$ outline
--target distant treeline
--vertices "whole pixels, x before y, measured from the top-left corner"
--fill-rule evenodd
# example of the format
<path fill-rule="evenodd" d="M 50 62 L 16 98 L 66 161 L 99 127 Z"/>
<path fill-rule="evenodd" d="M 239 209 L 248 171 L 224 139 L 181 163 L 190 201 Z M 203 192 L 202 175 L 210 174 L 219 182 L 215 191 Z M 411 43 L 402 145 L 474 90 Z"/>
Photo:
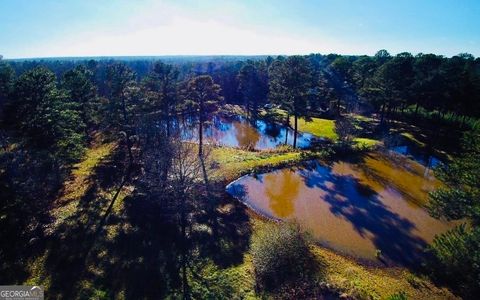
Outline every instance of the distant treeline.
<path fill-rule="evenodd" d="M 307 61 L 311 70 L 312 108 L 334 108 L 351 110 L 360 107 L 372 109 L 384 116 L 398 110 L 404 110 L 409 107 L 416 112 L 421 108 L 441 114 L 450 113 L 460 118 L 470 117 L 478 118 L 480 111 L 480 58 L 476 58 L 469 54 L 461 54 L 448 58 L 440 55 L 430 54 L 413 55 L 407 52 L 392 56 L 385 50 L 380 50 L 373 56 L 348 56 L 333 54 L 326 55 L 312 54 L 304 57 Z M 256 56 L 167 56 L 160 59 L 165 63 L 172 64 L 179 72 L 178 80 L 182 81 L 190 77 L 207 74 L 211 76 L 221 87 L 224 98 L 227 103 L 243 104 L 253 101 L 255 107 L 268 101 L 269 69 L 274 61 L 282 61 L 286 57 Z M 95 83 L 101 96 L 107 95 L 106 78 L 107 67 L 115 63 L 121 62 L 134 71 L 138 80 L 144 78 L 152 69 L 159 57 L 118 57 L 86 59 L 76 58 L 26 60 L 12 60 L 6 61 L 18 75 L 37 66 L 44 66 L 51 70 L 60 78 L 67 71 L 79 65 L 85 65 L 94 75 Z M 242 77 L 250 76 L 248 96 L 242 93 Z"/>

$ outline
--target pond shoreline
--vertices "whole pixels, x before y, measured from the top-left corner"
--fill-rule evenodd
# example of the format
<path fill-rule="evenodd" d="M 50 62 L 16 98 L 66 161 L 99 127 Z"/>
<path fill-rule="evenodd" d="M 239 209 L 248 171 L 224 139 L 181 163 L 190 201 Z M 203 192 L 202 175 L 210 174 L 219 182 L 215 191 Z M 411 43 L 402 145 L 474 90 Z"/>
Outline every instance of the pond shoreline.
<path fill-rule="evenodd" d="M 382 268 L 403 267 L 399 265 L 389 265 L 384 262 L 378 260 L 374 260 L 366 259 L 353 255 L 335 248 L 320 241 L 316 239 L 314 239 L 315 246 L 321 247 L 347 258 L 352 260 L 366 267 L 375 268 Z M 234 188 L 233 185 L 242 179 L 246 177 L 251 176 L 251 174 L 245 174 L 234 180 L 225 186 L 225 191 L 227 195 L 244 206 L 248 209 L 248 213 L 258 218 L 269 222 L 280 223 L 285 221 L 279 218 L 276 218 L 265 213 L 254 207 L 252 204 L 237 197 L 228 192 L 229 189 Z M 265 172 L 271 172 L 289 167 L 281 166 L 271 168 Z M 297 163 L 296 165 L 290 167 L 301 167 L 301 165 L 309 162 L 313 160 L 306 160 Z"/>
<path fill-rule="evenodd" d="M 256 178 L 284 170 L 288 170 L 292 172 L 301 171 L 315 163 L 319 163 L 328 167 L 339 160 L 338 158 L 335 159 L 323 157 L 318 159 L 307 158 L 304 160 L 298 161 L 288 166 L 281 165 L 279 166 L 263 168 L 243 175 L 230 182 L 225 186 L 225 190 L 228 195 L 247 207 L 254 215 L 266 220 L 274 222 L 283 222 L 282 218 L 276 216 L 255 205 L 255 201 L 245 199 L 246 195 L 241 195 L 243 193 L 235 190 L 237 184 L 250 178 Z M 367 267 L 379 267 L 383 268 L 400 267 L 406 267 L 405 262 L 401 263 L 392 259 L 387 256 L 383 259 L 382 252 L 379 252 L 379 259 L 375 253 L 375 258 L 371 257 L 364 257 L 355 254 L 350 250 L 343 250 L 337 245 L 332 245 L 326 240 L 319 238 L 315 238 L 315 244 L 330 250 L 341 255 L 349 258 Z M 376 151 L 360 154 L 355 154 L 354 160 L 369 155 L 381 153 L 381 151 Z M 416 250 L 415 255 L 411 258 L 406 259 L 414 261 L 420 258 L 413 258 L 414 256 L 424 256 Z M 423 206 L 418 209 L 424 211 Z M 406 156 L 401 159 L 408 159 Z M 367 226 L 375 226 L 371 224 Z M 427 219 L 425 222 L 429 222 Z M 386 234 L 382 232 L 382 235 Z M 410 257 L 408 254 L 406 257 Z M 307 232 L 309 231 L 307 227 Z M 417 238 L 415 233 L 415 238 Z"/>

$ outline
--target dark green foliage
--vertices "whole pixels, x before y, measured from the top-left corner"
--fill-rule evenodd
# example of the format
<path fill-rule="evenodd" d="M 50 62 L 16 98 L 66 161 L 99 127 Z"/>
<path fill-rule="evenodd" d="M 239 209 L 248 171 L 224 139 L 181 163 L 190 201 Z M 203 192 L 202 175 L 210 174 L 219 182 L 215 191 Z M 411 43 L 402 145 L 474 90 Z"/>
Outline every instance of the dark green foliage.
<path fill-rule="evenodd" d="M 480 226 L 480 133 L 477 131 L 467 133 L 464 138 L 464 153 L 458 158 L 437 170 L 436 175 L 446 183 L 447 187 L 439 189 L 432 193 L 429 208 L 430 212 L 437 217 L 445 217 L 450 220 L 457 220 L 467 218 L 471 220 L 475 226 Z"/>
<path fill-rule="evenodd" d="M 109 101 L 107 113 L 108 117 L 107 124 L 116 127 L 121 130 L 126 130 L 131 124 L 132 119 L 130 113 L 132 110 L 133 103 L 129 103 L 127 97 L 127 87 L 135 85 L 135 73 L 123 63 L 116 63 L 107 67 L 106 76 L 107 84 L 109 92 L 108 95 Z"/>
<path fill-rule="evenodd" d="M 31 257 L 38 250 L 38 246 L 44 238 L 44 226 L 50 221 L 48 209 L 50 208 L 52 197 L 60 187 L 66 175 L 54 162 L 51 155 L 44 151 L 30 150 L 22 145 L 18 145 L 16 149 L 0 152 L 0 238 L 5 241 L 0 248 L 0 280 L 4 282 L 21 284 L 25 278 L 27 270 L 26 257 Z"/>
<path fill-rule="evenodd" d="M 49 134 L 48 138 L 51 138 L 52 142 L 51 147 L 56 159 L 59 159 L 61 162 L 70 163 L 74 162 L 80 159 L 84 152 L 85 142 L 84 125 L 79 114 L 74 108 L 70 108 L 70 103 L 64 103 L 68 101 L 68 99 L 64 94 L 60 94 L 52 103 L 49 109 L 52 113 L 46 113 L 42 118 L 38 120 L 41 126 L 48 130 Z"/>
<path fill-rule="evenodd" d="M 309 62 L 304 57 L 298 56 L 292 56 L 283 61 L 275 61 L 270 68 L 270 92 L 269 96 L 272 101 L 279 104 L 293 115 L 303 116 L 306 113 L 311 85 L 311 81 L 312 71 Z"/>
<path fill-rule="evenodd" d="M 318 264 L 309 249 L 309 242 L 305 235 L 298 224 L 286 223 L 280 224 L 265 224 L 252 238 L 251 247 L 251 251 L 257 284 L 261 287 L 268 291 L 272 291 L 280 289 L 284 285 L 292 285 L 308 282 L 318 270 Z"/>
<path fill-rule="evenodd" d="M 358 91 L 360 90 L 365 86 L 365 81 L 373 75 L 376 69 L 377 65 L 375 61 L 372 57 L 366 56 L 362 56 L 353 62 L 352 67 L 353 68 L 352 73 L 353 73 L 352 78 Z"/>
<path fill-rule="evenodd" d="M 5 102 L 10 95 L 12 91 L 14 80 L 14 71 L 12 67 L 8 64 L 5 63 L 0 60 L 0 114 L 2 111 L 3 107 L 5 104 Z"/>
<path fill-rule="evenodd" d="M 9 241 L 7 247 L 0 248 L 0 271 L 3 275 L 3 282 L 22 282 L 26 265 L 22 259 L 33 255 L 39 248 L 38 244 L 44 237 L 44 227 L 49 221 L 49 210 L 52 201 L 68 174 L 68 168 L 83 155 L 85 140 L 84 125 L 76 102 L 71 99 L 66 91 L 57 88 L 55 75 L 46 68 L 38 67 L 24 73 L 14 82 L 7 104 L 5 118 L 2 123 L 9 126 L 0 129 L 2 146 L 0 153 L 0 192 L 1 196 L 0 209 L 0 235 L 2 240 Z"/>
<path fill-rule="evenodd" d="M 179 97 L 178 99 L 177 83 L 179 72 L 174 66 L 165 64 L 161 62 L 156 62 L 153 69 L 142 82 L 144 97 L 144 101 L 142 104 L 142 109 L 144 113 L 157 115 L 159 120 L 164 122 L 167 129 L 167 135 L 170 135 L 171 127 L 171 119 L 176 115 Z"/>
<path fill-rule="evenodd" d="M 395 57 L 390 59 L 381 65 L 376 71 L 371 78 L 367 80 L 365 85 L 362 90 L 363 94 L 370 99 L 371 102 L 381 114 L 381 124 L 383 122 L 386 111 L 390 112 L 393 108 L 404 106 L 409 98 L 409 88 L 413 81 L 413 58 L 411 54 L 407 53 L 400 53 Z"/>
<path fill-rule="evenodd" d="M 247 111 L 250 116 L 257 117 L 258 113 L 258 109 L 261 103 L 265 101 L 267 96 L 268 88 L 266 69 L 265 64 L 256 64 L 252 61 L 248 61 L 240 70 L 238 76 L 239 85 L 239 89 L 243 97 L 243 104 Z"/>
<path fill-rule="evenodd" d="M 374 59 L 376 60 L 379 65 L 381 65 L 390 59 L 391 57 L 390 53 L 386 50 L 384 49 L 380 49 L 382 50 L 377 51 L 375 55 L 374 54 Z"/>
<path fill-rule="evenodd" d="M 155 110 L 160 110 L 166 113 L 169 111 L 174 109 L 177 100 L 177 83 L 179 72 L 173 65 L 168 65 L 161 62 L 156 62 L 152 70 L 143 81 L 143 85 L 147 93 L 147 100 L 151 103 L 151 107 Z"/>
<path fill-rule="evenodd" d="M 444 217 L 450 220 L 468 220 L 472 222 L 468 225 L 460 225 L 444 234 L 437 236 L 429 249 L 434 255 L 435 259 L 431 266 L 435 276 L 448 282 L 466 297 L 472 297 L 480 292 L 480 172 L 480 136 L 478 132 L 469 132 L 464 139 L 464 152 L 462 156 L 454 160 L 448 166 L 444 166 L 437 171 L 438 176 L 446 183 L 446 188 L 441 188 L 432 193 L 429 207 L 430 213 L 437 217 Z"/>
<path fill-rule="evenodd" d="M 283 108 L 291 115 L 295 117 L 294 130 L 294 138 L 293 147 L 296 148 L 297 126 L 297 118 L 307 116 L 309 104 L 312 92 L 312 71 L 310 63 L 305 57 L 297 56 L 291 56 L 284 60 L 277 60 L 270 65 L 269 74 L 269 97 L 272 102 L 278 104 Z"/>
<path fill-rule="evenodd" d="M 221 89 L 219 85 L 214 82 L 211 76 L 207 75 L 202 75 L 193 78 L 186 83 L 186 86 L 182 93 L 184 104 L 187 109 L 198 121 L 199 151 L 199 155 L 202 156 L 203 132 L 203 125 L 219 108 L 219 103 L 224 99 L 220 94 Z"/>
<path fill-rule="evenodd" d="M 337 133 L 340 142 L 347 145 L 351 143 L 354 136 L 354 134 L 356 130 L 352 119 L 348 116 L 342 116 L 337 119 L 335 123 L 335 132 Z"/>
<path fill-rule="evenodd" d="M 337 110 L 345 110 L 350 111 L 358 108 L 356 94 L 361 95 L 360 102 L 362 109 L 368 111 L 370 106 L 388 119 L 399 110 L 403 111 L 413 105 L 417 109 L 423 107 L 438 114 L 454 113 L 457 118 L 478 117 L 480 113 L 480 60 L 468 54 L 461 54 L 449 58 L 432 54 L 419 54 L 414 57 L 408 53 L 401 53 L 393 57 L 385 50 L 380 50 L 373 56 L 343 56 L 335 54 L 324 55 L 314 54 L 303 57 L 309 61 L 313 72 L 312 90 L 324 95 L 325 89 L 332 89 L 334 96 L 324 100 Z M 288 60 L 285 56 L 274 59 L 270 57 L 253 56 L 249 57 L 173 57 L 161 59 L 166 63 L 175 65 L 179 81 L 186 80 L 193 75 L 210 75 L 222 88 L 223 95 L 228 103 L 245 104 L 245 91 L 258 90 L 252 93 L 248 92 L 250 98 L 264 99 L 270 80 L 266 70 Z M 40 65 L 48 66 L 59 78 L 66 72 L 82 64 L 93 73 L 92 78 L 97 86 L 100 97 L 110 98 L 108 74 L 112 64 L 122 63 L 137 74 L 137 79 L 144 78 L 154 70 L 156 58 L 125 58 L 113 60 L 42 60 L 8 61 L 18 75 Z M 254 65 L 260 84 L 249 85 L 257 79 L 244 81 L 239 75 L 242 68 L 250 74 L 250 67 Z M 327 72 L 328 76 L 326 84 L 321 77 Z M 312 108 L 317 110 L 321 106 L 313 102 Z M 399 81 L 389 82 L 389 78 L 395 78 Z"/>
<path fill-rule="evenodd" d="M 0 248 L 0 261 L 7 263 L 1 265 L 0 273 L 9 278 L 6 282 L 16 282 L 22 279 L 25 263 L 22 258 L 31 256 L 39 248 L 37 244 L 43 237 L 43 228 L 49 221 L 49 210 L 52 201 L 68 174 L 69 167 L 82 156 L 85 143 L 84 124 L 80 115 L 78 103 L 72 100 L 67 91 L 58 89 L 55 75 L 46 68 L 38 67 L 23 73 L 15 82 L 7 103 L 5 118 L 2 123 L 8 125 L 0 130 L 2 146 L 0 153 L 0 194 L 2 195 L 0 205 L 0 217 L 1 239 L 10 241 L 8 247 Z"/>
<path fill-rule="evenodd" d="M 76 105 L 75 109 L 79 111 L 83 122 L 87 127 L 92 128 L 98 121 L 99 115 L 98 117 L 99 104 L 97 100 L 96 87 L 92 79 L 94 74 L 84 66 L 77 66 L 77 67 L 64 73 L 62 80 L 62 86 L 66 91 L 69 97 Z"/>
<path fill-rule="evenodd" d="M 467 227 L 464 223 L 435 238 L 430 248 L 435 257 L 435 261 L 431 264 L 436 276 L 441 279 L 445 280 L 459 291 L 460 293 L 469 298 L 480 293 L 480 229 L 477 227 Z"/>
<path fill-rule="evenodd" d="M 353 81 L 353 70 L 352 66 L 353 62 L 355 59 L 355 57 L 347 56 L 338 56 L 331 64 L 332 68 L 341 76 L 343 80 Z"/>
<path fill-rule="evenodd" d="M 470 55 L 461 54 L 445 61 L 440 67 L 440 71 L 444 80 L 443 81 L 444 86 L 442 90 L 446 93 L 447 99 L 446 98 L 443 104 L 444 110 L 454 111 L 458 114 L 470 116 L 478 116 L 480 109 L 480 104 L 479 100 L 480 94 L 480 71 L 477 64 Z"/>
<path fill-rule="evenodd" d="M 26 72 L 19 77 L 9 89 L 6 110 L 0 131 L 1 142 L 0 157 L 0 192 L 1 196 L 0 207 L 0 238 L 8 242 L 0 250 L 2 282 L 23 282 L 26 269 L 25 257 L 33 257 L 44 239 L 44 227 L 50 222 L 49 211 L 52 201 L 68 174 L 68 167 L 81 157 L 84 149 L 85 137 L 83 132 L 84 126 L 75 103 L 70 99 L 65 91 L 57 88 L 55 75 L 47 69 L 39 67 Z"/>
<path fill-rule="evenodd" d="M 48 103 L 52 96 L 57 92 L 56 87 L 56 79 L 54 73 L 45 68 L 39 67 L 22 74 L 15 82 L 14 93 L 14 97 L 10 102 L 9 109 L 13 123 L 20 129 L 33 136 L 37 134 L 39 130 L 35 130 L 35 123 L 32 119 L 41 108 L 43 104 Z"/>
<path fill-rule="evenodd" d="M 134 164 L 135 159 L 132 150 L 134 139 L 136 132 L 136 115 L 141 105 L 142 96 L 141 91 L 135 79 L 135 73 L 128 67 L 124 64 L 120 63 L 116 63 L 107 67 L 107 83 L 109 90 L 109 101 L 107 111 L 105 114 L 105 124 L 121 137 L 123 137 L 121 140 L 128 151 L 130 166 Z"/>
<path fill-rule="evenodd" d="M 412 85 L 412 99 L 411 103 L 416 105 L 415 111 L 418 112 L 419 106 L 425 107 L 431 109 L 438 105 L 434 102 L 440 103 L 444 103 L 445 99 L 445 95 L 442 94 L 441 87 L 444 80 L 443 79 L 440 72 L 440 68 L 443 58 L 433 54 L 420 54 L 416 56 L 413 66 L 415 74 L 415 79 Z"/>
<path fill-rule="evenodd" d="M 189 80 L 183 94 L 186 108 L 187 106 L 191 112 L 192 111 L 198 114 L 199 118 L 206 120 L 210 114 L 218 110 L 218 104 L 222 99 L 220 95 L 221 88 L 218 84 L 214 83 L 213 78 L 207 75 L 202 75 L 193 78 Z"/>
<path fill-rule="evenodd" d="M 329 65 L 336 75 L 345 80 L 345 86 L 329 83 L 344 102 L 348 102 L 349 93 L 341 93 L 346 90 L 346 86 L 354 86 L 362 101 L 366 105 L 371 105 L 375 112 L 380 113 L 380 119 L 390 118 L 392 114 L 399 110 L 403 111 L 409 106 L 414 105 L 415 115 L 421 107 L 439 114 L 453 113 L 457 118 L 461 116 L 463 126 L 467 117 L 478 117 L 480 113 L 480 67 L 479 60 L 468 54 L 460 54 L 451 58 L 430 54 L 419 54 L 414 57 L 409 53 L 405 52 L 392 57 L 386 50 L 380 50 L 374 57 L 362 56 L 358 57 L 346 56 L 326 56 L 331 61 Z"/>
<path fill-rule="evenodd" d="M 9 109 L 10 115 L 15 118 L 11 121 L 15 129 L 17 129 L 29 140 L 32 145 L 50 151 L 59 162 L 69 163 L 79 159 L 82 154 L 85 141 L 84 128 L 84 124 L 77 109 L 76 105 L 63 90 L 59 90 L 56 86 L 56 82 L 55 75 L 47 69 L 39 67 L 27 72 L 23 74 L 16 80 L 14 90 L 14 100 L 10 102 Z"/>

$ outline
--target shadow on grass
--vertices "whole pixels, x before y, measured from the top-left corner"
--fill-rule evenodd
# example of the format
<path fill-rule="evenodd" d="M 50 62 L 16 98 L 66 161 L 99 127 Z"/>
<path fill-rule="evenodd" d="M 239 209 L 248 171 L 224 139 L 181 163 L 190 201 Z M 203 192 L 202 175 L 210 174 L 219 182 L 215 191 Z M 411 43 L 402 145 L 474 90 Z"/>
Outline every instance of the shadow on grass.
<path fill-rule="evenodd" d="M 445 160 L 445 153 L 451 154 L 453 155 L 458 154 L 464 129 L 449 124 L 436 119 L 432 120 L 421 118 L 415 118 L 407 116 L 404 116 L 397 119 L 392 126 L 392 131 L 400 133 L 405 133 L 409 135 L 413 138 L 412 143 L 418 142 L 426 148 L 422 151 L 432 154 L 439 155 Z"/>
<path fill-rule="evenodd" d="M 210 190 L 210 196 L 201 195 L 196 202 L 193 210 L 195 211 L 193 223 L 198 230 L 192 230 L 191 237 L 192 244 L 199 250 L 199 256 L 211 258 L 218 266 L 227 267 L 241 263 L 243 260 L 243 253 L 248 249 L 251 232 L 250 222 L 244 206 L 237 202 L 232 200 L 230 196 L 224 191 L 223 185 L 211 185 Z M 207 207 L 213 205 L 213 209 Z"/>
<path fill-rule="evenodd" d="M 184 243 L 177 211 L 177 201 L 165 193 L 153 196 L 146 193 L 134 193 L 116 204 L 109 217 L 105 219 L 105 213 L 111 203 L 111 196 L 105 196 L 104 189 L 115 190 L 119 185 L 121 166 L 112 164 L 98 166 L 92 176 L 91 186 L 78 202 L 75 212 L 62 221 L 48 239 L 46 247 L 46 256 L 41 277 L 51 283 L 45 295 L 50 299 L 95 298 L 158 299 L 170 296 L 175 297 L 182 295 L 181 256 Z M 234 201 L 230 201 L 220 186 L 211 185 L 209 196 L 199 187 L 199 194 L 194 196 L 189 203 L 189 230 L 187 230 L 187 244 L 190 273 L 193 273 L 198 259 L 213 261 L 220 269 L 239 264 L 243 261 L 243 254 L 248 248 L 250 233 L 249 220 L 244 207 Z M 194 275 L 190 280 L 196 280 Z"/>

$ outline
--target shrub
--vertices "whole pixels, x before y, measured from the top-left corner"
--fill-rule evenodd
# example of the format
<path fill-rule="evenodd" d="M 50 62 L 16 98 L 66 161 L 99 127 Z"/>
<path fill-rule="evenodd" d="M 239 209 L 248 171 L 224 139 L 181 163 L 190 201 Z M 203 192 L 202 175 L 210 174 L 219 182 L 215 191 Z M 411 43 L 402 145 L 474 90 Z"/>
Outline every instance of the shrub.
<path fill-rule="evenodd" d="M 435 260 L 429 264 L 436 278 L 445 280 L 460 292 L 464 297 L 469 298 L 480 293 L 480 228 L 468 228 L 463 224 L 450 230 L 443 234 L 436 236 L 430 247 L 430 251 L 434 254 Z"/>
<path fill-rule="evenodd" d="M 395 293 L 391 295 L 386 299 L 388 300 L 408 300 L 407 294 L 403 291 L 402 291 Z"/>
<path fill-rule="evenodd" d="M 319 267 L 309 248 L 309 241 L 297 223 L 283 223 L 281 224 L 269 224 L 265 225 L 252 237 L 251 250 L 257 286 L 269 291 L 277 290 L 283 286 L 299 283 L 301 286 L 310 281 Z"/>

